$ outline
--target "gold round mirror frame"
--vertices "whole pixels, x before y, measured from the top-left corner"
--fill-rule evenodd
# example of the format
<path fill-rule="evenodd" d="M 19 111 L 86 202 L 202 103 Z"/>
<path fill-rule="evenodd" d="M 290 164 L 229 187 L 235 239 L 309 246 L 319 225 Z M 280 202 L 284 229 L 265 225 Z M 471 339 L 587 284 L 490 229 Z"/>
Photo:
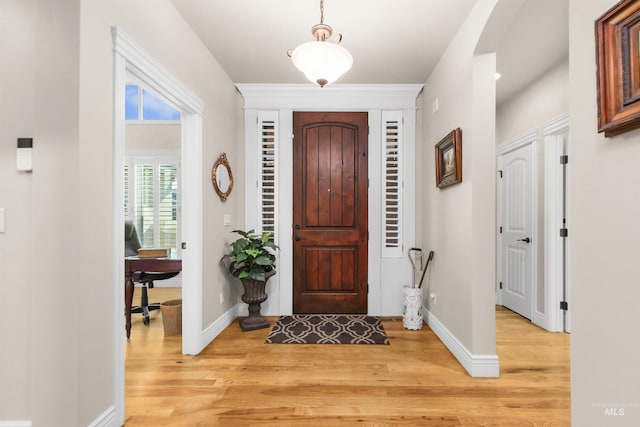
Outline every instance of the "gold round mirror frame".
<path fill-rule="evenodd" d="M 214 189 L 220 198 L 222 202 L 226 201 L 232 190 L 233 186 L 233 176 L 227 158 L 226 153 L 222 153 L 213 165 L 211 173 L 212 182 Z"/>

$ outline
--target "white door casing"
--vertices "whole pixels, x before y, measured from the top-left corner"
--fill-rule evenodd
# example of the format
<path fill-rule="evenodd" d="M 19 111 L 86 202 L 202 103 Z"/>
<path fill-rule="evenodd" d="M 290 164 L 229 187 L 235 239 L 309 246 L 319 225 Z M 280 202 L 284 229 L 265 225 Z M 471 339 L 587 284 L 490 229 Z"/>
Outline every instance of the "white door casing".
<path fill-rule="evenodd" d="M 565 114 L 548 122 L 542 128 L 544 138 L 545 150 L 544 215 L 544 319 L 542 327 L 553 332 L 570 331 L 569 300 L 569 293 L 567 241 L 569 237 L 563 237 L 560 230 L 569 228 L 567 221 L 568 215 L 566 203 L 569 189 L 565 177 L 565 170 L 568 165 L 561 162 L 561 157 L 568 154 L 569 130 L 569 115 Z M 561 310 L 561 301 L 567 302 L 567 310 Z"/>
<path fill-rule="evenodd" d="M 183 325 L 182 348 L 184 354 L 198 354 L 207 343 L 202 334 L 202 125 L 203 102 L 143 50 L 127 34 L 113 26 L 112 31 L 114 50 L 114 100 L 113 145 L 113 246 L 114 250 L 113 267 L 114 286 L 113 315 L 113 342 L 114 376 L 113 380 L 115 419 L 118 425 L 123 425 L 125 417 L 124 380 L 124 340 L 124 255 L 123 170 L 125 155 L 124 93 L 127 75 L 132 74 L 163 97 L 182 114 L 182 165 L 183 199 L 182 234 L 184 241 L 188 242 L 188 249 L 182 251 L 183 278 L 182 294 L 183 304 Z"/>
<path fill-rule="evenodd" d="M 499 279 L 502 305 L 529 319 L 533 318 L 534 309 L 533 305 L 535 293 L 535 207 L 534 193 L 535 173 L 535 143 L 537 136 L 537 131 L 528 139 L 519 139 L 524 142 L 510 147 L 511 149 L 501 152 L 499 159 L 501 178 L 500 192 L 499 239 L 500 266 Z"/>

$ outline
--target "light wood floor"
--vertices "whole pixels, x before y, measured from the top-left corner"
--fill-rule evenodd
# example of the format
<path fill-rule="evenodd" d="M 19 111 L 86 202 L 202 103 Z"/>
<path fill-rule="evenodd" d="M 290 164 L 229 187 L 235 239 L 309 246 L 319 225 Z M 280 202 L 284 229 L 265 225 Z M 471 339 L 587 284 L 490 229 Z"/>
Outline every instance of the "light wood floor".
<path fill-rule="evenodd" d="M 126 426 L 411 426 L 570 426 L 569 335 L 545 332 L 519 316 L 505 309 L 497 308 L 497 351 L 500 358 L 500 379 L 472 379 L 427 326 L 419 331 L 404 330 L 401 318 L 382 320 L 391 345 L 319 345 L 315 346 L 263 344 L 270 329 L 242 332 L 236 321 L 198 356 L 181 356 L 181 336 L 163 337 L 161 313 L 153 312 L 150 326 L 144 326 L 138 315 L 134 317 L 131 338 L 126 347 Z M 153 301 L 177 298 L 175 291 L 157 288 L 150 291 Z"/>

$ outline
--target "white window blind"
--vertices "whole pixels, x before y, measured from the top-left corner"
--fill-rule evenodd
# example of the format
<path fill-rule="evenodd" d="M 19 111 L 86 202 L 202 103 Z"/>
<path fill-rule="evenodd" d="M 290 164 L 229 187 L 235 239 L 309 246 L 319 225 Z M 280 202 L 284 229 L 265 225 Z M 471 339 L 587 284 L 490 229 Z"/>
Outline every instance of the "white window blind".
<path fill-rule="evenodd" d="M 258 188 L 261 205 L 260 206 L 260 225 L 263 232 L 273 232 L 274 242 L 277 235 L 277 163 L 278 134 L 277 119 L 277 112 L 269 111 L 262 111 L 258 113 L 259 161 L 260 166 Z"/>
<path fill-rule="evenodd" d="M 382 152 L 383 188 L 383 239 L 382 256 L 388 258 L 397 258 L 402 257 L 403 248 L 402 235 L 402 192 L 403 188 L 402 169 L 402 113 L 398 111 L 384 111 L 382 115 L 383 154 Z"/>
<path fill-rule="evenodd" d="M 134 184 L 135 190 L 135 222 L 140 242 L 143 247 L 155 247 L 155 242 L 154 235 L 156 219 L 155 210 L 156 205 L 154 187 L 154 164 L 134 164 L 135 176 L 135 180 Z"/>
<path fill-rule="evenodd" d="M 125 217 L 134 221 L 142 247 L 171 248 L 175 254 L 179 253 L 180 230 L 179 160 L 179 156 L 156 156 L 150 155 L 128 156 L 124 170 L 125 204 Z"/>
<path fill-rule="evenodd" d="M 125 163 L 124 170 L 124 217 L 128 219 L 129 217 L 130 204 L 129 199 L 129 192 L 130 194 L 129 186 L 130 176 L 129 165 Z"/>
<path fill-rule="evenodd" d="M 158 220 L 159 247 L 169 247 L 177 249 L 177 164 L 161 164 L 159 167 L 159 179 Z"/>

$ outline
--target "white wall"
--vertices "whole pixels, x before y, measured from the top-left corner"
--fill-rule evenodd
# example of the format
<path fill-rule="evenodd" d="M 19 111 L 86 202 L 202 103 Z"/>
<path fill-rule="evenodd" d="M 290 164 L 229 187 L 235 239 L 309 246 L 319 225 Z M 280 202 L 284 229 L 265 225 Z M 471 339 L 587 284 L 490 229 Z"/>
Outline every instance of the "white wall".
<path fill-rule="evenodd" d="M 496 114 L 496 145 L 507 143 L 533 129 L 537 129 L 539 133 L 537 144 L 537 187 L 538 191 L 536 195 L 538 208 L 537 217 L 537 281 L 537 296 L 536 307 L 539 312 L 544 313 L 544 176 L 544 135 L 542 129 L 544 124 L 568 112 L 569 106 L 569 62 L 569 58 L 552 68 L 539 77 L 524 89 L 499 105 Z M 498 87 L 501 81 L 497 81 Z"/>
<path fill-rule="evenodd" d="M 104 300 L 109 301 L 114 281 L 119 282 L 121 278 L 113 278 L 110 269 L 112 253 L 110 224 L 113 209 L 108 196 L 112 191 L 112 82 L 113 78 L 111 26 L 116 26 L 128 35 L 205 103 L 203 119 L 203 227 L 203 324 L 205 328 L 233 306 L 234 301 L 227 300 L 223 305 L 219 304 L 219 292 L 226 292 L 229 285 L 218 263 L 224 251 L 224 235 L 227 230 L 222 224 L 223 211 L 237 219 L 237 201 L 233 193 L 224 205 L 212 189 L 209 170 L 222 151 L 226 152 L 232 167 L 239 162 L 236 153 L 236 92 L 233 83 L 168 0 L 153 2 L 152 20 L 148 1 L 115 0 L 108 2 L 87 1 L 82 2 L 80 107 L 83 118 L 80 128 L 80 196 L 86 202 L 81 205 L 80 216 L 101 224 L 100 231 L 80 241 L 81 252 L 88 258 L 81 268 L 81 274 L 93 273 L 93 277 L 100 277 L 93 285 Z M 80 366 L 81 390 L 93 390 L 80 395 L 81 421 L 86 424 L 106 408 L 112 399 L 110 388 L 103 385 L 111 383 L 110 370 L 106 368 L 105 375 L 97 376 L 95 366 L 111 366 L 109 338 L 112 325 L 104 325 L 97 336 L 80 335 L 87 347 L 99 340 L 103 351 L 91 358 L 83 358 Z M 108 304 L 97 313 L 98 318 L 109 318 L 112 307 Z M 80 226 L 84 229 L 95 228 L 88 220 Z M 105 206 L 96 216 L 92 206 Z"/>
<path fill-rule="evenodd" d="M 1 130 L 3 143 L 0 152 L 1 201 L 7 215 L 6 232 L 0 235 L 0 249 L 2 253 L 1 320 L 3 327 L 0 373 L 1 390 L 0 403 L 0 420 L 33 421 L 34 425 L 77 425 L 78 391 L 78 376 L 76 368 L 80 355 L 77 337 L 79 281 L 76 268 L 78 264 L 78 176 L 77 159 L 78 137 L 78 72 L 79 2 L 60 0 L 35 0 L 26 2 L 8 1 L 0 3 L 0 47 L 2 54 L 2 123 Z M 15 167 L 15 140 L 21 136 L 34 137 L 33 173 L 17 173 Z M 60 393 L 62 383 L 66 392 Z"/>
<path fill-rule="evenodd" d="M 640 181 L 640 130 L 632 131 L 611 139 L 597 133 L 597 126 L 594 21 L 615 4 L 617 0 L 570 0 L 570 161 L 568 170 L 571 189 L 570 200 L 570 230 L 569 234 L 572 301 L 571 367 L 572 423 L 576 426 L 640 426 L 640 389 L 637 384 L 640 376 L 638 329 L 640 322 L 640 298 L 638 248 L 640 237 L 640 204 L 638 188 Z M 625 411 L 623 416 L 604 415 L 607 407 Z"/>
<path fill-rule="evenodd" d="M 566 113 L 569 107 L 569 57 L 540 76 L 523 90 L 498 105 L 496 113 L 496 143 L 501 144 L 511 140 L 529 130 L 540 127 L 545 123 Z M 496 84 L 500 85 L 499 79 Z"/>
<path fill-rule="evenodd" d="M 164 123 L 160 124 L 145 122 L 126 125 L 126 150 L 165 150 L 169 149 L 176 150 L 180 150 L 181 144 L 181 127 L 180 123 Z"/>
<path fill-rule="evenodd" d="M 422 98 L 422 181 L 418 193 L 423 195 L 421 224 L 417 227 L 422 229 L 421 246 L 426 250 L 434 250 L 435 254 L 425 292 L 425 303 L 429 310 L 472 355 L 495 355 L 494 265 L 495 253 L 494 233 L 495 227 L 495 172 L 494 117 L 495 94 L 491 93 L 495 83 L 491 77 L 495 69 L 495 55 L 483 55 L 474 59 L 474 51 L 483 29 L 496 3 L 494 0 L 480 0 L 474 7 L 426 82 Z M 458 126 L 462 131 L 463 183 L 440 190 L 435 186 L 434 145 Z M 440 110 L 432 115 L 432 105 L 437 98 Z M 428 296 L 432 293 L 437 294 L 435 302 Z"/>
<path fill-rule="evenodd" d="M 113 48 L 110 26 L 119 26 L 205 102 L 203 168 L 207 172 L 221 152 L 226 151 L 232 165 L 241 161 L 236 154 L 237 93 L 231 81 L 168 0 L 153 1 L 153 20 L 150 16 L 149 2 L 141 0 L 115 0 L 107 2 L 75 0 L 0 1 L 1 100 L 2 125 L 0 131 L 4 143 L 0 145 L 0 206 L 7 210 L 7 231 L 0 234 L 0 313 L 2 325 L 0 367 L 0 424 L 15 420 L 39 426 L 84 426 L 96 421 L 114 405 L 112 294 L 123 278 L 113 276 L 112 207 Z M 243 204 L 233 193 L 225 206 L 216 198 L 208 172 L 203 178 L 204 256 L 203 324 L 205 328 L 236 303 L 230 298 L 221 306 L 218 295 L 230 287 L 218 265 L 223 249 L 222 211 L 237 219 L 237 208 Z M 15 168 L 16 137 L 34 136 L 33 174 L 18 173 Z"/>
<path fill-rule="evenodd" d="M 30 401 L 31 419 L 34 425 L 77 425 L 80 403 L 77 397 L 81 388 L 78 367 L 80 361 L 98 351 L 100 346 L 94 346 L 89 354 L 82 351 L 78 333 L 80 328 L 100 329 L 99 317 L 91 318 L 89 305 L 82 311 L 81 301 L 86 277 L 94 277 L 80 274 L 78 267 L 84 260 L 79 254 L 77 243 L 80 235 L 79 216 L 78 124 L 80 119 L 78 112 L 79 14 L 79 1 L 65 0 L 38 0 L 35 4 L 35 92 L 34 137 L 38 147 L 34 152 L 34 168 L 32 176 L 32 206 L 30 236 L 32 247 L 30 259 L 31 267 L 31 300 L 29 305 L 31 320 L 29 327 L 31 341 L 30 366 Z M 19 329 L 23 329 L 17 318 L 13 323 Z M 92 227 L 84 230 L 88 237 Z M 65 391 L 60 393 L 62 383 Z"/>
<path fill-rule="evenodd" d="M 36 130 L 33 121 L 35 113 L 35 32 L 36 25 L 32 1 L 7 0 L 0 2 L 0 54 L 3 59 L 0 63 L 0 113 L 2 123 L 0 130 L 0 208 L 4 208 L 6 217 L 5 232 L 0 234 L 0 325 L 0 342 L 2 346 L 0 353 L 0 420 L 25 420 L 29 418 L 30 348 L 31 313 L 29 309 L 31 298 L 31 255 L 32 174 L 16 171 L 16 137 L 34 137 Z M 39 138 L 34 140 L 34 146 L 39 149 L 41 142 Z"/>
<path fill-rule="evenodd" d="M 0 316 L 2 349 L 0 359 L 0 420 L 35 421 L 46 425 L 45 412 L 69 409 L 57 416 L 63 425 L 75 422 L 76 377 L 74 368 L 77 357 L 77 345 L 73 339 L 75 312 L 66 308 L 75 305 L 74 286 L 64 286 L 74 280 L 71 266 L 77 263 L 75 215 L 77 200 L 75 168 L 65 169 L 59 159 L 69 158 L 74 163 L 77 143 L 77 88 L 72 85 L 77 79 L 77 44 L 79 25 L 73 2 L 28 0 L 0 2 L 0 91 L 2 122 L 0 129 L 0 206 L 6 209 L 6 231 L 0 235 Z M 33 173 L 16 172 L 16 137 L 34 137 Z M 55 403 L 48 397 L 57 393 L 62 382 L 68 383 L 69 396 L 62 394 Z M 71 354 L 63 355 L 68 348 Z"/>

